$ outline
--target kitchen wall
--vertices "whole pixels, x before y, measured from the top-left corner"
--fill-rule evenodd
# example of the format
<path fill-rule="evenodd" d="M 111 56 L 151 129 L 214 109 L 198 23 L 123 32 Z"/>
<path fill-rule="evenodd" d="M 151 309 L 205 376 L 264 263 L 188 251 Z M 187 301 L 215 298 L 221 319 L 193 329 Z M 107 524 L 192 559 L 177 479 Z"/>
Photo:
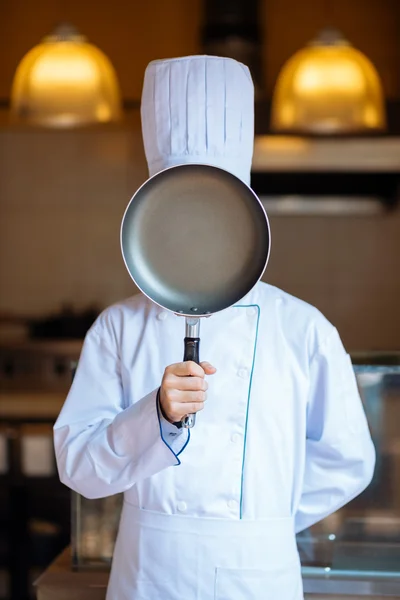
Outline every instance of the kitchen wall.
<path fill-rule="evenodd" d="M 0 129 L 0 313 L 40 315 L 59 310 L 65 302 L 80 310 L 93 303 L 101 308 L 136 291 L 122 264 L 119 246 L 119 227 L 124 208 L 131 196 L 147 175 L 141 140 L 138 111 L 132 112 L 128 121 L 122 125 L 62 132 L 8 127 L 5 123 L 3 110 L 3 125 Z M 265 277 L 268 281 L 316 305 L 338 326 L 348 347 L 352 349 L 398 349 L 400 345 L 400 214 L 398 210 L 389 216 L 369 217 L 271 217 L 273 244 L 271 260 Z M 116 68 L 125 100 L 139 100 L 145 65 L 154 58 L 200 52 L 201 0 L 150 0 L 146 2 L 105 1 L 69 2 L 8 0 L 0 3 L 0 98 L 8 98 L 14 70 L 23 54 L 64 17 L 72 21 L 109 55 Z M 326 22 L 326 15 L 377 64 L 388 98 L 400 98 L 400 43 L 398 39 L 400 4 L 394 0 L 348 0 L 322 1 L 269 0 L 264 3 L 262 20 L 265 38 L 263 53 L 266 96 L 270 96 L 279 70 L 284 61 Z"/>
<path fill-rule="evenodd" d="M 15 129 L 0 129 L 0 312 L 18 314 L 41 314 L 59 310 L 63 303 L 70 303 L 79 310 L 92 303 L 101 307 L 136 291 L 123 265 L 119 245 L 119 228 L 124 209 L 134 192 L 147 177 L 147 172 L 137 115 L 128 126 L 107 127 L 70 131 Z"/>
<path fill-rule="evenodd" d="M 272 252 L 270 265 L 266 273 L 267 280 L 318 307 L 338 328 L 347 346 L 351 349 L 400 349 L 400 209 L 391 214 L 371 217 L 342 216 L 328 217 L 271 217 L 272 237 Z"/>
<path fill-rule="evenodd" d="M 0 129 L 0 314 L 43 314 L 59 310 L 65 302 L 81 310 L 94 303 L 100 308 L 136 292 L 123 264 L 119 244 L 119 228 L 124 209 L 131 196 L 147 175 L 137 113 L 126 126 L 98 128 L 69 132 L 17 129 Z M 400 210 L 387 215 L 368 217 L 271 217 L 272 237 L 272 253 L 265 280 L 315 305 L 338 326 L 347 345 L 353 349 L 398 349 L 400 344 Z"/>

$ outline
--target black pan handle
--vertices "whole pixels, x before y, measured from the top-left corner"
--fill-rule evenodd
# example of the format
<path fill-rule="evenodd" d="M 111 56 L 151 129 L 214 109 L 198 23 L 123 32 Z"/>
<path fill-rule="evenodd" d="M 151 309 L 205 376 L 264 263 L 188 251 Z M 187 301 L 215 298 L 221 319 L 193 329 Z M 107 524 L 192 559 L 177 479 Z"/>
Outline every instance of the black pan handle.
<path fill-rule="evenodd" d="M 185 337 L 184 342 L 185 346 L 184 355 L 184 362 L 188 361 L 192 361 L 200 364 L 199 354 L 200 338 Z"/>
<path fill-rule="evenodd" d="M 200 364 L 199 350 L 200 346 L 200 339 L 199 334 L 200 326 L 200 322 L 199 318 L 186 318 L 186 336 L 184 340 L 184 355 L 183 362 L 192 361 Z M 196 414 L 193 414 L 189 414 L 183 417 L 181 422 L 183 427 L 189 429 L 195 426 Z"/>

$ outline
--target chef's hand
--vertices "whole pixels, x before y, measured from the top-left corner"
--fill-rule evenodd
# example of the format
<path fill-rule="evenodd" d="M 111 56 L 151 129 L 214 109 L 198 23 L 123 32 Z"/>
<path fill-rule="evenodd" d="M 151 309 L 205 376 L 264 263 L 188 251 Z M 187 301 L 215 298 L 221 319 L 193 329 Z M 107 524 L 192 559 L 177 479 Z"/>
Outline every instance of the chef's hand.
<path fill-rule="evenodd" d="M 162 411 L 166 419 L 173 423 L 181 421 L 183 417 L 189 414 L 196 413 L 203 409 L 206 398 L 206 392 L 208 385 L 205 379 L 205 375 L 212 375 L 217 371 L 209 362 L 203 362 L 199 365 L 191 361 L 186 361 L 168 366 L 165 370 L 160 390 L 160 402 Z"/>

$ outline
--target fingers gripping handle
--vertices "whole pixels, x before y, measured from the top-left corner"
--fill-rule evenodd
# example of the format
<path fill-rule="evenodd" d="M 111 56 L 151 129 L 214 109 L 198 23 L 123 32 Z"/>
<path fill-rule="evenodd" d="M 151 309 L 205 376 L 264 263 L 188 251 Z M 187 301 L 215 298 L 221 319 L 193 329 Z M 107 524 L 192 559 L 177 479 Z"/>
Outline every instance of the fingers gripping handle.
<path fill-rule="evenodd" d="M 197 318 L 186 318 L 186 336 L 184 340 L 184 361 L 192 361 L 198 364 L 200 363 L 199 352 L 200 340 L 199 336 L 200 328 L 200 320 Z M 189 414 L 182 418 L 182 427 L 187 428 L 192 428 L 195 424 L 196 418 L 196 414 Z"/>

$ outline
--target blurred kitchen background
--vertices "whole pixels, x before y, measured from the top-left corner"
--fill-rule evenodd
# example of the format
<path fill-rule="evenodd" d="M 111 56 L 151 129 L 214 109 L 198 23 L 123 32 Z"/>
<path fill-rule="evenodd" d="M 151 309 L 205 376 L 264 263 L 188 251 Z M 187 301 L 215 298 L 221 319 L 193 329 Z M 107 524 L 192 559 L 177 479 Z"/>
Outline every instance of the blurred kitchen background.
<path fill-rule="evenodd" d="M 118 0 L 2 0 L 0 10 L 0 599 L 26 600 L 32 579 L 70 542 L 70 493 L 58 482 L 52 451 L 51 428 L 65 397 L 85 332 L 103 307 L 137 292 L 124 267 L 119 246 L 119 227 L 126 204 L 147 176 L 140 126 L 140 97 L 145 66 L 153 59 L 203 53 L 230 56 L 248 64 L 256 84 L 256 139 L 251 183 L 269 213 L 272 232 L 272 255 L 264 279 L 318 307 L 337 327 L 349 352 L 384 354 L 383 364 L 395 364 L 400 342 L 400 2 L 393 0 L 149 0 L 145 2 Z M 384 436 L 391 421 L 390 435 L 399 453 L 399 432 L 393 420 L 398 411 L 395 407 L 379 430 Z M 385 386 L 399 394 L 399 382 Z"/>

